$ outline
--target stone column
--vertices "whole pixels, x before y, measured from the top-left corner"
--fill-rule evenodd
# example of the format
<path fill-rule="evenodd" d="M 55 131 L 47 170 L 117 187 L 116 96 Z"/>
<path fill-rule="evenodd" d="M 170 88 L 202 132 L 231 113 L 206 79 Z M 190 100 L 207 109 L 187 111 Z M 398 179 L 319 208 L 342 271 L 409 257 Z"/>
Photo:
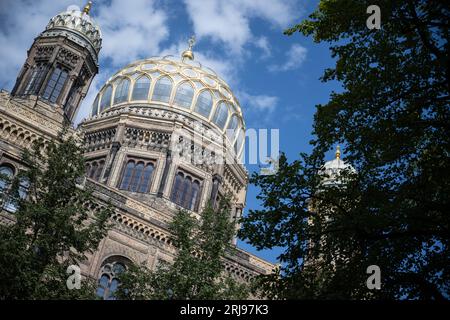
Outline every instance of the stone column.
<path fill-rule="evenodd" d="M 167 179 L 170 167 L 171 167 L 172 159 L 171 151 L 167 149 L 165 164 L 163 173 L 161 178 L 159 187 L 158 191 L 157 196 L 161 198 L 163 195 L 165 186 L 167 182 Z"/>
<path fill-rule="evenodd" d="M 103 176 L 104 177 L 100 180 L 104 183 L 107 183 L 108 180 L 110 175 L 111 169 L 115 159 L 116 155 L 119 150 L 121 146 L 120 142 L 114 141 L 111 146 L 110 152 L 105 162 L 105 170 Z"/>
<path fill-rule="evenodd" d="M 239 222 L 238 221 L 242 215 L 243 207 L 243 205 L 241 204 L 237 204 L 235 208 L 234 218 L 233 216 L 235 227 L 235 235 L 233 236 L 232 243 L 233 245 L 237 245 L 237 237 L 236 235 L 239 230 L 241 226 Z"/>
<path fill-rule="evenodd" d="M 216 174 L 214 174 L 212 178 L 212 187 L 211 191 L 210 200 L 212 207 L 215 207 L 218 191 L 220 185 L 222 181 L 222 177 L 220 175 Z"/>
<path fill-rule="evenodd" d="M 30 75 L 33 70 L 32 66 L 27 62 L 26 61 L 20 72 L 16 80 L 14 87 L 11 92 L 11 95 L 15 96 L 18 92 L 19 93 L 23 92 L 24 88 L 27 84 L 27 80 L 30 76 Z"/>

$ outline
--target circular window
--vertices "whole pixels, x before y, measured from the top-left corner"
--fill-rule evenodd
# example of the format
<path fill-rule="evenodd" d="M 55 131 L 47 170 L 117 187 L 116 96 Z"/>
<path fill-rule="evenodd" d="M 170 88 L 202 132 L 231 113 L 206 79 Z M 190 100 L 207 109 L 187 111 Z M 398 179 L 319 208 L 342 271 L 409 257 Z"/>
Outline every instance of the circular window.
<path fill-rule="evenodd" d="M 207 84 L 212 87 L 215 87 L 217 84 L 217 82 L 213 79 L 209 77 L 203 77 L 203 81 Z"/>
<path fill-rule="evenodd" d="M 127 68 L 122 71 L 122 74 L 126 74 L 134 72 L 135 68 L 134 66 L 132 67 Z"/>
<path fill-rule="evenodd" d="M 197 77 L 198 75 L 194 70 L 190 69 L 183 69 L 182 73 L 187 76 L 190 77 Z"/>
<path fill-rule="evenodd" d="M 141 70 L 150 70 L 155 68 L 156 66 L 155 64 L 151 63 L 145 63 L 147 64 L 143 64 L 141 67 Z"/>
<path fill-rule="evenodd" d="M 173 72 L 177 71 L 177 67 L 176 67 L 172 65 L 166 65 L 161 68 L 161 69 L 167 72 Z"/>

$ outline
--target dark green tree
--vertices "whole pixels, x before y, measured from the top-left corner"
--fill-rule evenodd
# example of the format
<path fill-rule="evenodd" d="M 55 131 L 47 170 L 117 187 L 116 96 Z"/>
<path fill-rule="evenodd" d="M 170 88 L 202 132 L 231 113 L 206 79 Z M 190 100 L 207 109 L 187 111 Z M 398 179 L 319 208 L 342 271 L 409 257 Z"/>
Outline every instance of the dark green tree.
<path fill-rule="evenodd" d="M 160 262 L 154 272 L 143 266 L 130 266 L 127 271 L 123 273 L 120 279 L 121 284 L 116 294 L 117 299 L 147 300 L 152 299 L 164 300 L 169 299 L 189 300 L 218 299 L 245 299 L 249 293 L 248 286 L 235 280 L 225 273 L 223 258 L 233 250 L 230 244 L 233 236 L 234 226 L 229 217 L 229 204 L 228 200 L 222 200 L 215 211 L 209 204 L 201 214 L 199 220 L 186 211 L 180 211 L 174 218 L 170 225 L 170 230 L 172 234 L 173 244 L 178 250 L 173 263 Z"/>
<path fill-rule="evenodd" d="M 241 236 L 260 249 L 281 246 L 286 248 L 280 257 L 282 264 L 279 276 L 260 278 L 268 295 L 280 298 L 376 298 L 439 299 L 448 298 L 450 293 L 449 206 L 450 183 L 448 177 L 450 173 L 449 90 L 450 83 L 449 46 L 450 9 L 444 2 L 424 0 L 362 1 L 358 0 L 321 0 L 317 8 L 308 18 L 285 32 L 290 35 L 299 32 L 319 42 L 329 42 L 332 56 L 336 61 L 335 66 L 325 70 L 322 81 L 341 81 L 343 92 L 333 92 L 327 104 L 316 106 L 311 155 L 302 154 L 299 160 L 289 163 L 284 155 L 280 158 L 280 171 L 274 176 L 253 176 L 250 181 L 262 189 L 259 197 L 265 208 L 251 211 L 243 220 Z M 356 168 L 358 174 L 342 173 L 347 179 L 338 185 L 323 187 L 319 171 L 324 162 L 324 155 L 336 143 L 344 144 L 346 160 Z M 372 264 L 381 268 L 381 290 L 370 290 L 366 287 L 367 269 Z M 369 30 L 366 24 L 368 6 L 376 4 L 381 8 L 381 28 Z"/>
<path fill-rule="evenodd" d="M 106 233 L 108 225 L 107 220 L 111 212 L 109 208 L 92 215 L 87 208 L 94 201 L 91 189 L 79 186 L 85 171 L 83 149 L 65 129 L 56 141 L 45 143 L 41 140 L 33 145 L 31 149 L 24 152 L 22 162 L 27 169 L 21 172 L 10 182 L 12 185 L 11 192 L 2 194 L 4 201 L 14 202 L 18 209 L 14 214 L 15 222 L 11 225 L 0 225 L 0 299 L 86 299 L 95 298 L 95 283 L 87 279 L 81 280 L 81 289 L 68 289 L 66 282 L 70 274 L 66 273 L 68 265 L 78 265 L 85 257 L 86 253 L 93 252 Z M 26 198 L 20 196 L 20 185 L 24 180 L 28 181 L 28 194 Z"/>

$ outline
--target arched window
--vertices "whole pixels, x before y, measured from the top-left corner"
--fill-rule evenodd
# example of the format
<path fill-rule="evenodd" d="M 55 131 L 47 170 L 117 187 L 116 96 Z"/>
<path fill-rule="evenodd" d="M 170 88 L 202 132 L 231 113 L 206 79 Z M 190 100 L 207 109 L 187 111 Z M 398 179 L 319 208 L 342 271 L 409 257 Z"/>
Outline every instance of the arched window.
<path fill-rule="evenodd" d="M 182 173 L 183 172 L 178 172 L 175 179 L 171 194 L 171 201 L 184 208 L 193 211 L 197 211 L 198 201 L 200 194 L 200 182 L 196 179 Z"/>
<path fill-rule="evenodd" d="M 133 89 L 132 96 L 132 100 L 147 100 L 148 98 L 148 94 L 151 82 L 151 81 L 148 77 L 144 76 L 138 79 L 135 83 Z"/>
<path fill-rule="evenodd" d="M 67 97 L 64 107 L 65 111 L 66 109 L 66 114 L 70 114 L 75 110 L 73 110 L 77 102 L 77 100 L 82 98 L 80 95 L 82 89 L 84 85 L 84 76 L 82 72 L 77 79 L 73 82 L 68 94 Z"/>
<path fill-rule="evenodd" d="M 184 177 L 183 173 L 179 172 L 176 176 L 173 188 L 172 187 L 171 200 L 175 203 L 181 203 L 181 200 L 183 196 L 182 190 L 183 192 L 183 185 Z"/>
<path fill-rule="evenodd" d="M 209 118 L 209 116 L 211 111 L 213 100 L 212 101 L 212 96 L 210 92 L 206 90 L 207 91 L 204 91 L 198 96 L 194 111 L 195 110 L 198 113 L 204 116 L 204 117 Z"/>
<path fill-rule="evenodd" d="M 103 92 L 103 93 L 100 104 L 100 112 L 104 111 L 105 109 L 111 105 L 112 87 L 109 85 Z"/>
<path fill-rule="evenodd" d="M 60 67 L 56 67 L 52 73 L 52 74 L 46 86 L 43 96 L 44 99 L 48 100 L 53 103 L 55 103 L 59 97 L 63 87 L 65 83 L 68 76 L 68 72 Z"/>
<path fill-rule="evenodd" d="M 228 106 L 225 102 L 221 102 L 217 107 L 213 118 L 213 122 L 221 128 L 223 129 L 225 125 L 228 118 Z"/>
<path fill-rule="evenodd" d="M 23 200 L 27 197 L 29 191 L 30 183 L 28 179 L 29 178 L 24 177 L 20 179 L 19 190 L 18 188 L 19 198 Z"/>
<path fill-rule="evenodd" d="M 15 173 L 13 168 L 8 165 L 0 165 L 0 199 L 3 209 L 11 213 L 18 211 L 19 200 L 23 200 L 27 197 L 29 190 L 29 182 L 28 178 L 24 177 L 20 178 L 19 183 L 18 189 L 13 194 L 13 190 L 11 190 L 12 179 L 13 179 Z"/>
<path fill-rule="evenodd" d="M 233 142 L 235 137 L 236 131 L 236 129 L 238 125 L 238 119 L 237 115 L 234 114 L 231 118 L 228 124 L 227 130 L 227 134 L 228 138 L 231 142 Z"/>
<path fill-rule="evenodd" d="M 135 192 L 137 191 L 141 180 L 144 167 L 144 163 L 140 162 L 135 166 L 133 176 L 131 181 L 129 190 L 133 192 Z"/>
<path fill-rule="evenodd" d="M 192 181 L 191 177 L 187 176 L 184 181 L 183 184 L 183 190 L 182 194 L 183 196 L 181 202 L 178 204 L 187 209 L 190 209 L 190 205 L 189 207 L 191 194 L 192 185 Z"/>
<path fill-rule="evenodd" d="M 92 111 L 91 115 L 94 116 L 98 114 L 98 107 L 99 95 L 97 95 L 92 106 Z"/>
<path fill-rule="evenodd" d="M 192 189 L 189 201 L 188 206 L 190 210 L 196 210 L 197 203 L 200 187 L 200 185 L 198 181 L 194 181 L 192 185 Z"/>
<path fill-rule="evenodd" d="M 0 168 L 0 193 L 2 193 L 2 194 L 8 190 L 12 179 L 14 175 L 14 171 L 12 167 L 5 165 L 1 165 Z"/>
<path fill-rule="evenodd" d="M 99 181 L 101 177 L 102 172 L 104 167 L 104 161 L 100 161 L 94 176 L 94 180 L 97 181 Z"/>
<path fill-rule="evenodd" d="M 38 64 L 33 70 L 27 85 L 24 91 L 24 94 L 38 94 L 40 88 L 42 83 L 44 80 L 48 70 L 48 66 L 45 64 Z"/>
<path fill-rule="evenodd" d="M 116 88 L 114 98 L 114 104 L 115 104 L 127 101 L 128 99 L 128 94 L 130 82 L 128 79 L 125 78 L 121 80 L 120 81 Z"/>
<path fill-rule="evenodd" d="M 175 105 L 189 109 L 192 103 L 192 102 L 194 91 L 193 87 L 187 82 L 185 82 L 178 86 L 175 97 L 174 102 Z"/>
<path fill-rule="evenodd" d="M 120 275 L 127 270 L 127 265 L 130 264 L 129 260 L 125 258 L 121 257 L 111 257 L 105 261 L 100 271 L 98 285 L 96 293 L 97 296 L 105 300 L 115 300 L 116 298 L 114 294 L 120 284 L 119 279 Z"/>
<path fill-rule="evenodd" d="M 131 179 L 135 165 L 134 161 L 130 160 L 127 164 L 123 174 L 122 177 L 122 181 L 120 187 L 120 189 L 128 189 Z"/>
<path fill-rule="evenodd" d="M 140 184 L 138 192 L 145 193 L 147 193 L 149 190 L 151 179 L 154 167 L 153 164 L 149 163 L 145 168 L 143 175 L 142 180 Z"/>
<path fill-rule="evenodd" d="M 154 168 L 154 164 L 150 162 L 145 162 L 141 161 L 136 163 L 134 160 L 129 160 L 125 168 L 122 176 L 122 180 L 120 184 L 120 189 L 135 192 L 145 193 L 149 191 L 151 182 L 152 175 Z"/>
<path fill-rule="evenodd" d="M 100 181 L 101 175 L 104 168 L 105 163 L 105 159 L 100 159 L 96 158 L 98 159 L 87 161 L 85 166 L 86 168 L 86 176 L 96 181 Z"/>
<path fill-rule="evenodd" d="M 18 192 L 18 196 L 17 194 L 7 196 L 6 200 L 3 207 L 5 210 L 11 213 L 15 213 L 19 208 L 19 202 L 20 200 L 24 200 L 27 196 L 29 191 L 29 180 L 26 178 L 21 178 L 19 182 Z"/>
<path fill-rule="evenodd" d="M 88 174 L 89 178 L 94 178 L 95 174 L 97 170 L 98 165 L 97 162 L 93 162 L 90 167 L 89 172 Z"/>
<path fill-rule="evenodd" d="M 167 77 L 163 77 L 158 80 L 155 86 L 152 98 L 152 100 L 157 101 L 165 102 L 169 102 L 170 97 L 172 88 L 172 81 Z"/>

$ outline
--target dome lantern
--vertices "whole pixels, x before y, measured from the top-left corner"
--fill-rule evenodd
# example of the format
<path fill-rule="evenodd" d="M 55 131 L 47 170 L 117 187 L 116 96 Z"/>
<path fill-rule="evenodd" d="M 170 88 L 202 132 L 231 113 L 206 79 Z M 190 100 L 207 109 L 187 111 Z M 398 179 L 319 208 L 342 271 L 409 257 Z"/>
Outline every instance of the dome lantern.
<path fill-rule="evenodd" d="M 182 54 L 182 60 L 184 63 L 185 59 L 194 60 L 194 54 L 192 50 L 192 49 L 195 44 L 195 36 L 191 36 L 191 37 L 188 42 L 189 45 L 187 50 L 185 50 Z"/>
<path fill-rule="evenodd" d="M 101 48 L 102 41 L 102 37 L 100 29 L 98 25 L 90 15 L 90 13 L 92 6 L 92 1 L 88 1 L 82 10 L 78 6 L 74 5 L 69 6 L 65 11 L 58 14 L 51 19 L 47 25 L 45 30 L 42 34 L 42 36 L 48 36 L 63 35 L 69 37 L 78 44 L 88 49 L 96 62 L 98 64 L 98 54 Z"/>
<path fill-rule="evenodd" d="M 336 159 L 340 159 L 341 152 L 340 150 L 340 146 L 338 145 L 336 149 L 335 155 L 336 157 Z"/>
<path fill-rule="evenodd" d="M 339 145 L 337 145 L 335 153 L 335 159 L 326 162 L 320 170 L 319 173 L 325 175 L 324 179 L 322 181 L 322 185 L 338 185 L 342 183 L 342 177 L 339 177 L 344 170 L 348 170 L 352 173 L 356 173 L 356 170 L 349 164 L 345 162 L 341 159 L 341 150 Z"/>
<path fill-rule="evenodd" d="M 87 14 L 88 16 L 92 5 L 92 1 L 88 1 L 88 2 L 85 6 L 83 10 L 83 13 Z"/>

